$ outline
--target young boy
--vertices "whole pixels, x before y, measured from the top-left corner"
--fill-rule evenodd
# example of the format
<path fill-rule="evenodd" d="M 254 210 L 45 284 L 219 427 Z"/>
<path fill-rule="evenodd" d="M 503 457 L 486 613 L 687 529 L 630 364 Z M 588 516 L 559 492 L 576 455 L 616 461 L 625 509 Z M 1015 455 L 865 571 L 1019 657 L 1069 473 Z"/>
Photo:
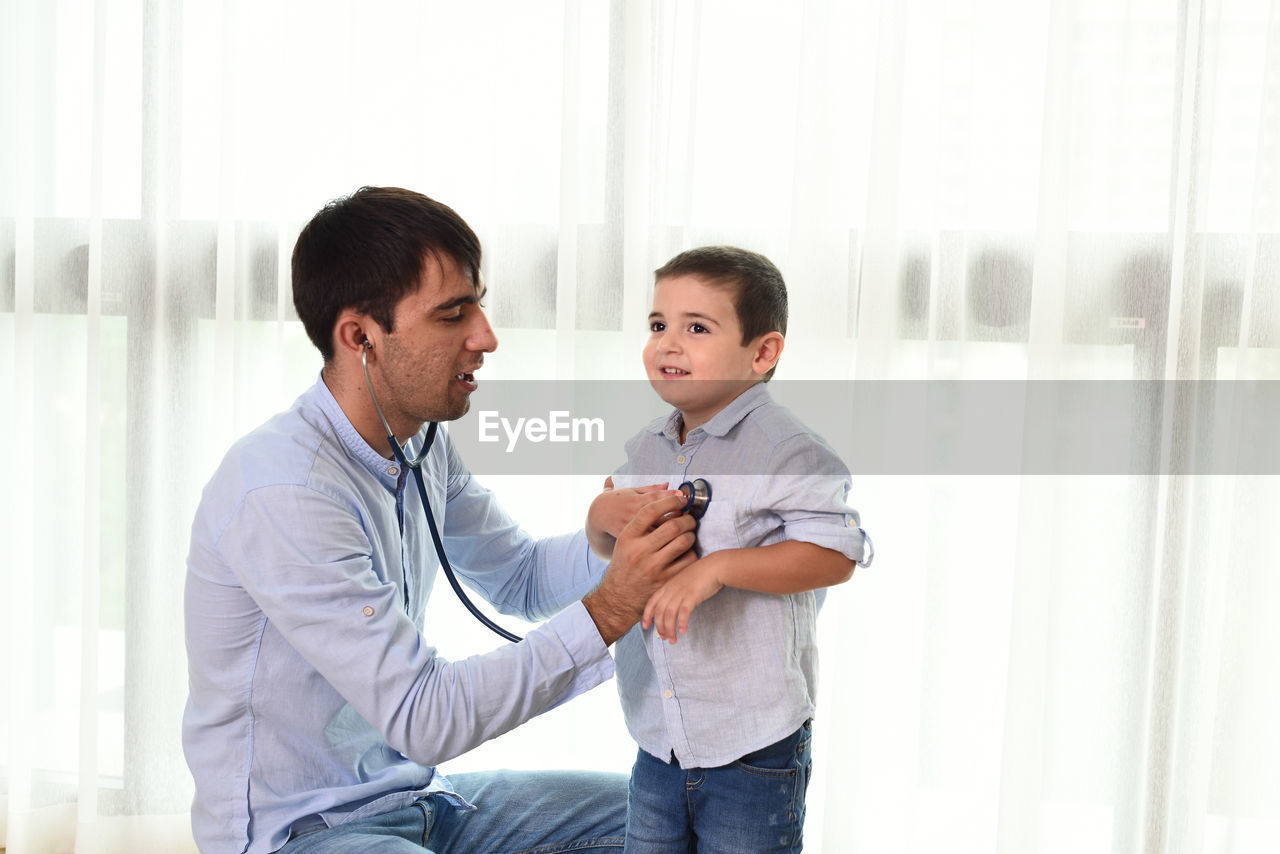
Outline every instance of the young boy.
<path fill-rule="evenodd" d="M 801 850 L 817 666 L 815 621 L 822 588 L 847 581 L 856 564 L 867 566 L 873 554 L 856 512 L 845 503 L 850 485 L 849 471 L 827 444 L 774 402 L 765 387 L 783 349 L 787 318 L 786 287 L 778 270 L 763 255 L 720 245 L 685 251 L 657 270 L 645 364 L 651 386 L 676 410 L 640 431 L 626 446 L 628 458 L 588 512 L 587 536 L 596 552 L 609 557 L 615 538 L 652 491 L 703 477 L 711 487 L 711 499 L 697 530 L 697 560 L 652 596 L 638 625 L 616 645 L 617 680 L 628 727 L 640 748 L 631 778 L 626 845 L 627 854 L 680 851 L 789 852 Z"/>

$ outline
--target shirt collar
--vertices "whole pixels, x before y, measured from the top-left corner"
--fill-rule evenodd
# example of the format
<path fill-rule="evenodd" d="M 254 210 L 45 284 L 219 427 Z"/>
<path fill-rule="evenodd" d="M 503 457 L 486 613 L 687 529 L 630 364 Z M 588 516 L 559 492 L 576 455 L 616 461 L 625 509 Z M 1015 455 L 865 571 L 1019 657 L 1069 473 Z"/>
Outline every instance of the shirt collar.
<path fill-rule="evenodd" d="M 723 437 L 754 410 L 773 401 L 763 381 L 755 383 L 717 413 L 698 429 L 711 436 Z M 655 434 L 661 434 L 678 443 L 679 441 L 682 413 L 676 408 L 666 419 L 653 422 L 648 429 Z"/>
<path fill-rule="evenodd" d="M 315 400 L 331 424 L 336 435 L 350 455 L 361 462 L 374 474 L 394 489 L 402 474 L 397 460 L 387 458 L 370 446 L 354 427 L 320 374 L 312 391 Z M 426 424 L 410 444 L 412 449 L 420 449 L 425 439 Z"/>

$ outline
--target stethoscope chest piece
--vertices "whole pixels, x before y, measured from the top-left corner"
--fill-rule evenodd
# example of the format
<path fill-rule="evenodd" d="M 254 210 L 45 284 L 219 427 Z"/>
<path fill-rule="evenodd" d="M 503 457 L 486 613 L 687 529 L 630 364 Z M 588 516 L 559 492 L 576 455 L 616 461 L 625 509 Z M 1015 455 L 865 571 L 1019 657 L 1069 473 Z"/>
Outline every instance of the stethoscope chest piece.
<path fill-rule="evenodd" d="M 696 519 L 700 519 L 705 513 L 711 500 L 711 489 L 709 484 L 705 479 L 699 478 L 692 481 L 686 481 L 679 486 L 679 491 L 685 495 L 686 501 L 684 511 Z"/>

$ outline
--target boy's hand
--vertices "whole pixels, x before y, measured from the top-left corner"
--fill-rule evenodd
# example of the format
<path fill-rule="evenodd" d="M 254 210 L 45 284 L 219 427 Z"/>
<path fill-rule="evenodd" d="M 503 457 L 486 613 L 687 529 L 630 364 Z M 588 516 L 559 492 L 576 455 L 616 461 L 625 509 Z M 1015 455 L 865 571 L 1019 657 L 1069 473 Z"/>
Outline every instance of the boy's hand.
<path fill-rule="evenodd" d="M 696 561 L 682 572 L 665 583 L 648 601 L 642 616 L 642 626 L 647 630 L 652 624 L 660 638 L 676 644 L 678 636 L 687 632 L 690 615 L 697 606 L 721 590 L 724 585 L 719 579 L 716 568 L 718 562 L 714 553 Z"/>
<path fill-rule="evenodd" d="M 618 537 L 616 552 L 600 586 L 581 600 L 606 645 L 612 644 L 638 622 L 646 604 L 656 591 L 696 560 L 693 552 L 695 519 L 681 513 L 684 496 L 661 495 L 641 509 Z"/>
<path fill-rule="evenodd" d="M 611 557 L 617 537 L 643 506 L 661 497 L 660 493 L 667 489 L 667 484 L 656 484 L 635 488 L 615 489 L 610 476 L 604 483 L 604 491 L 593 500 L 590 506 L 585 526 L 587 538 L 592 549 L 598 556 L 607 559 Z M 672 495 L 681 494 L 677 491 L 670 491 Z"/>

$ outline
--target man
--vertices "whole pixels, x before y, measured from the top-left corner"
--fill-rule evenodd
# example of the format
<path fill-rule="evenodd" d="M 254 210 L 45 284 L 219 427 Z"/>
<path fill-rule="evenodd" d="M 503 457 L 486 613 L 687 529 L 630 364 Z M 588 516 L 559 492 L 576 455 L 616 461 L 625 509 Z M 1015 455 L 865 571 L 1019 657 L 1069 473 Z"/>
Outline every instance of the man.
<path fill-rule="evenodd" d="M 293 255 L 293 289 L 298 315 L 325 360 L 319 381 L 287 410 L 234 444 L 208 485 L 194 522 L 187 577 L 185 620 L 191 691 L 184 719 L 184 748 L 196 785 L 192 824 L 201 851 L 303 854 L 360 851 L 494 852 L 520 850 L 588 852 L 622 847 L 627 781 L 622 775 L 490 772 L 442 777 L 432 768 L 611 678 L 614 669 L 607 648 L 637 621 L 651 592 L 692 562 L 693 526 L 678 493 L 638 490 L 630 496 L 637 512 L 607 567 L 591 555 L 582 532 L 537 542 L 521 530 L 471 477 L 443 430 L 435 438 L 420 468 L 448 556 L 460 575 L 502 612 L 545 621 L 522 641 L 456 663 L 439 658 L 424 632 L 423 617 L 437 562 L 414 476 L 394 455 L 387 429 L 413 458 L 426 443 L 425 423 L 456 419 L 467 411 L 477 371 L 498 343 L 481 307 L 480 244 L 470 228 L 453 210 L 420 194 L 393 188 L 365 188 L 322 209 L 300 233 Z"/>

